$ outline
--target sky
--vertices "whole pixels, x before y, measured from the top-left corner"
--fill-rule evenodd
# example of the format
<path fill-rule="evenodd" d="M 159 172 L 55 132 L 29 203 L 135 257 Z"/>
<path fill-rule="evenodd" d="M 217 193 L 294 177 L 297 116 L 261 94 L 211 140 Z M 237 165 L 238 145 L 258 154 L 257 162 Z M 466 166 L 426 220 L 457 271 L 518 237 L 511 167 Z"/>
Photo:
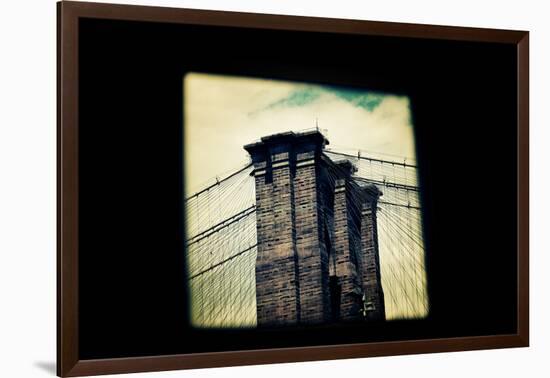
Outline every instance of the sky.
<path fill-rule="evenodd" d="M 335 87 L 291 82 L 195 73 L 188 73 L 184 79 L 186 197 L 195 192 L 216 177 L 232 171 L 246 162 L 249 156 L 242 147 L 264 136 L 285 131 L 300 131 L 318 126 L 329 140 L 331 148 L 369 151 L 373 155 L 392 155 L 413 160 L 415 155 L 413 131 L 411 122 L 409 97 Z"/>

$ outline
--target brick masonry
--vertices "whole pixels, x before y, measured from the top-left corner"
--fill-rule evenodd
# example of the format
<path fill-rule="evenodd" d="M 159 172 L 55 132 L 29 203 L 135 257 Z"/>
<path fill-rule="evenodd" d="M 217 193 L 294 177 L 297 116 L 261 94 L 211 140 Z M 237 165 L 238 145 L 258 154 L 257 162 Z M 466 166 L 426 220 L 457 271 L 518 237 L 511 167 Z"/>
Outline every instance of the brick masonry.
<path fill-rule="evenodd" d="M 384 320 L 383 293 L 381 285 L 376 234 L 376 200 L 380 194 L 375 187 L 361 188 L 351 179 L 352 163 L 336 164 L 321 153 L 328 141 L 321 133 L 315 131 L 297 134 L 290 132 L 263 137 L 261 141 L 244 146 L 252 157 L 256 187 L 258 255 L 256 265 L 257 326 L 267 326 L 301 324 L 315 324 L 333 321 Z"/>
<path fill-rule="evenodd" d="M 362 204 L 361 219 L 361 254 L 363 257 L 363 273 L 364 301 L 365 317 L 369 320 L 385 320 L 385 314 L 384 295 L 381 284 L 377 229 L 377 220 L 376 213 L 377 209 L 376 202 L 379 195 L 378 189 L 374 186 L 364 189 L 367 200 Z"/>

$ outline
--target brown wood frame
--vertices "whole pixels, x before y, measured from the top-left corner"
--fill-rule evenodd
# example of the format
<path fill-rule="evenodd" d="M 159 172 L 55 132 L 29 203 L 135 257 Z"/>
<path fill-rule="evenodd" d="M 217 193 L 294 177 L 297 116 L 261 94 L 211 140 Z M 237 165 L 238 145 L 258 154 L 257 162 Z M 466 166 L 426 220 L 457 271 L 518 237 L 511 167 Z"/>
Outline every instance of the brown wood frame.
<path fill-rule="evenodd" d="M 529 345 L 529 106 L 529 32 L 516 31 L 350 20 L 164 8 L 63 1 L 57 4 L 58 20 L 58 86 L 57 91 L 58 145 L 57 240 L 58 247 L 57 264 L 57 375 L 62 376 L 74 376 L 244 365 L 424 353 L 443 352 L 512 347 L 525 347 Z M 513 43 L 517 45 L 518 169 L 518 249 L 517 258 L 518 280 L 518 334 L 392 342 L 382 342 L 342 345 L 193 354 L 93 360 L 79 360 L 78 347 L 78 152 L 78 23 L 79 17 L 164 22 L 190 24 L 248 27 L 281 30 L 320 31 L 336 33 L 470 41 Z"/>

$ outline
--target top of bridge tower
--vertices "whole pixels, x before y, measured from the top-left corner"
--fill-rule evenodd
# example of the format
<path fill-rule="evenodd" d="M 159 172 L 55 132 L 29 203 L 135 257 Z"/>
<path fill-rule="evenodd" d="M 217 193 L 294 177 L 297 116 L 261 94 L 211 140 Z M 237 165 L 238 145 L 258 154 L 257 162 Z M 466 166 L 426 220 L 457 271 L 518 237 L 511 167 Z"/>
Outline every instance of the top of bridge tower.
<path fill-rule="evenodd" d="M 309 131 L 297 132 L 289 131 L 265 136 L 256 142 L 245 145 L 244 149 L 252 155 L 255 155 L 272 148 L 276 148 L 278 146 L 302 146 L 309 145 L 322 149 L 329 144 L 328 140 L 318 129 Z"/>

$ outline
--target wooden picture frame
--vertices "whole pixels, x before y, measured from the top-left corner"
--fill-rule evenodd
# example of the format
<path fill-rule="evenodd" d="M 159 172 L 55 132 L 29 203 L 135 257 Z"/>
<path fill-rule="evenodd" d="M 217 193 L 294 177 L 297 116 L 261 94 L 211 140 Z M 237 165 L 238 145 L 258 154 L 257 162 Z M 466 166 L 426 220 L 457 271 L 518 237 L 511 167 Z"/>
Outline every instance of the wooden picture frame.
<path fill-rule="evenodd" d="M 493 348 L 524 347 L 529 345 L 529 99 L 529 32 L 440 26 L 256 14 L 91 3 L 63 1 L 57 4 L 58 16 L 58 210 L 57 220 L 58 244 L 57 266 L 58 291 L 57 372 L 59 376 L 74 376 L 138 372 L 320 360 L 473 350 Z M 505 44 L 514 46 L 517 60 L 517 121 L 517 315 L 517 332 L 512 334 L 434 338 L 327 345 L 271 348 L 246 350 L 157 355 L 143 355 L 119 358 L 83 359 L 79 353 L 79 310 L 79 270 L 80 190 L 79 139 L 80 135 L 79 90 L 80 29 L 78 24 L 81 19 L 123 20 L 176 25 L 196 25 L 216 27 L 235 27 L 265 30 L 322 33 L 346 36 L 371 36 L 392 38 Z"/>

